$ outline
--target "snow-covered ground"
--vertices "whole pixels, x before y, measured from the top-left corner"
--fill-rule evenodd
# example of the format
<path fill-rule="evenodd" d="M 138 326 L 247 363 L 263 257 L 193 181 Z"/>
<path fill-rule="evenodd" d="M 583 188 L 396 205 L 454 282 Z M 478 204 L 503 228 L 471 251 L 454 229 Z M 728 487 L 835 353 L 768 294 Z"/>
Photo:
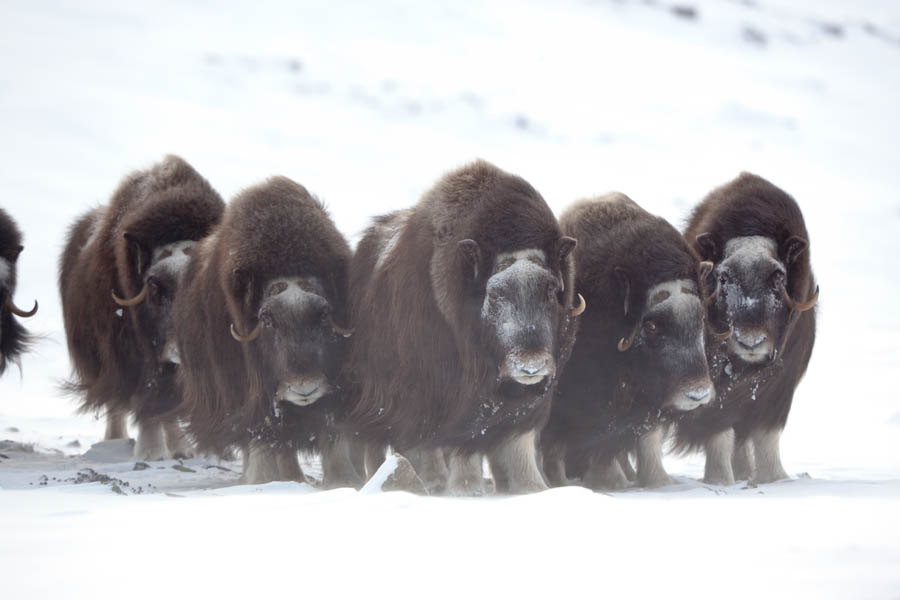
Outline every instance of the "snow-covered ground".
<path fill-rule="evenodd" d="M 894 380 L 900 366 L 897 250 L 900 220 L 900 5 L 874 0 L 681 0 L 434 2 L 407 0 L 332 2 L 60 2 L 4 0 L 0 16 L 0 201 L 26 233 L 17 301 L 23 307 L 37 297 L 42 310 L 26 324 L 42 336 L 34 352 L 0 381 L 0 446 L 0 594 L 3 598 L 312 595 L 433 597 L 573 595 L 757 598 L 900 598 L 900 404 Z M 74 413 L 75 403 L 57 392 L 69 370 L 56 285 L 56 263 L 67 227 L 76 215 L 107 199 L 122 175 L 173 151 L 188 159 L 226 197 L 274 173 L 294 178 L 325 199 L 339 227 L 355 242 L 370 216 L 411 204 L 443 171 L 479 156 L 528 179 L 558 212 L 574 199 L 616 188 L 679 225 L 695 201 L 742 170 L 756 171 L 795 195 L 806 214 L 813 264 L 822 287 L 819 340 L 784 436 L 783 459 L 796 480 L 758 487 L 717 488 L 698 483 L 701 459 L 669 457 L 668 467 L 681 483 L 658 491 L 633 490 L 609 496 L 569 487 L 521 498 L 437 499 L 394 493 L 323 492 L 306 485 L 235 486 L 241 465 L 197 459 L 135 466 L 123 445 L 104 444 L 85 454 L 102 435 L 102 421 Z"/>

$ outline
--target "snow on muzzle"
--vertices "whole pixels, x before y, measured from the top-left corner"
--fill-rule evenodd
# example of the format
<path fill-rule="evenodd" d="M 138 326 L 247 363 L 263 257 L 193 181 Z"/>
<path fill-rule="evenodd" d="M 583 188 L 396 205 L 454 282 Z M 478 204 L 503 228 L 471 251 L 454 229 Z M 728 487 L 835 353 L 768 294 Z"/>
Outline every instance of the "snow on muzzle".
<path fill-rule="evenodd" d="M 668 402 L 668 406 L 680 411 L 690 411 L 710 403 L 715 397 L 715 390 L 711 381 L 709 378 L 700 378 L 683 383 L 674 393 Z"/>
<path fill-rule="evenodd" d="M 554 375 L 556 366 L 552 354 L 546 351 L 539 351 L 535 352 L 515 352 L 508 354 L 500 369 L 500 378 L 505 379 L 510 379 L 524 385 L 532 385 L 537 384 Z"/>
<path fill-rule="evenodd" d="M 300 406 L 307 406 L 312 404 L 331 391 L 331 386 L 326 376 L 319 374 L 314 375 L 304 375 L 291 377 L 281 382 L 278 387 L 276 393 L 276 400 L 288 402 Z"/>

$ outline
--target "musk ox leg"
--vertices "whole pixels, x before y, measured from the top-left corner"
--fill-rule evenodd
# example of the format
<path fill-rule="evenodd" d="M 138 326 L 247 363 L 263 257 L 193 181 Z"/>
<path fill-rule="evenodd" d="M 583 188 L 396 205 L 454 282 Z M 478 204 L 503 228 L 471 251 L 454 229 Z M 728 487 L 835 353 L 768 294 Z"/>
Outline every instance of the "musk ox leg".
<path fill-rule="evenodd" d="M 365 465 L 366 479 L 372 476 L 384 462 L 386 455 L 386 449 L 383 445 L 371 443 L 365 445 Z"/>
<path fill-rule="evenodd" d="M 735 435 L 733 429 L 728 429 L 710 436 L 705 445 L 706 457 L 704 477 L 703 481 L 708 484 L 734 486 L 735 480 L 732 468 L 732 458 L 734 454 L 734 441 Z"/>
<path fill-rule="evenodd" d="M 782 465 L 780 455 L 780 438 L 783 430 L 771 430 L 769 431 L 756 431 L 752 437 L 755 451 L 756 471 L 754 483 L 769 483 L 790 478 Z"/>
<path fill-rule="evenodd" d="M 167 451 L 165 435 L 163 425 L 158 421 L 152 420 L 138 423 L 138 434 L 136 443 L 134 449 L 134 458 L 137 460 L 147 461 L 164 460 L 170 457 Z"/>
<path fill-rule="evenodd" d="M 554 445 L 551 447 L 547 447 L 543 453 L 542 465 L 545 478 L 550 487 L 561 487 L 570 485 L 566 472 L 564 445 Z"/>
<path fill-rule="evenodd" d="M 322 450 L 323 488 L 331 489 L 344 487 L 361 488 L 364 482 L 353 463 L 354 445 L 359 443 L 355 438 L 351 440 L 347 435 L 338 435 L 334 441 L 326 445 Z"/>
<path fill-rule="evenodd" d="M 746 438 L 740 444 L 736 444 L 734 450 L 734 454 L 732 458 L 732 467 L 733 475 L 736 481 L 750 481 L 753 477 L 753 473 L 755 461 L 754 457 L 753 444 L 751 438 Z"/>
<path fill-rule="evenodd" d="M 631 462 L 628 451 L 623 450 L 616 456 L 623 473 L 630 483 L 637 479 L 637 474 Z"/>
<path fill-rule="evenodd" d="M 127 411 L 119 410 L 108 410 L 106 416 L 106 429 L 103 440 L 109 440 L 127 438 Z"/>
<path fill-rule="evenodd" d="M 278 471 L 278 480 L 283 481 L 289 481 L 306 482 L 306 479 L 301 468 L 298 459 L 296 448 L 283 447 L 285 448 L 279 448 L 276 452 L 276 460 Z"/>
<path fill-rule="evenodd" d="M 483 469 L 483 456 L 478 453 L 466 456 L 450 451 L 447 458 L 449 465 L 449 477 L 447 485 L 447 494 L 455 496 L 483 496 L 485 492 Z"/>
<path fill-rule="evenodd" d="M 538 466 L 536 442 L 537 433 L 533 430 L 524 434 L 513 437 L 505 441 L 487 456 L 494 481 L 496 493 L 507 494 L 522 494 L 542 491 L 549 489 Z"/>
<path fill-rule="evenodd" d="M 639 437 L 637 448 L 637 481 L 639 486 L 646 488 L 656 488 L 677 483 L 667 472 L 663 465 L 663 453 L 662 448 L 665 436 L 666 430 L 663 426 L 658 426 Z"/>
<path fill-rule="evenodd" d="M 174 421 L 166 421 L 163 426 L 165 432 L 166 446 L 168 450 L 168 455 L 174 458 L 190 458 L 194 456 L 194 450 L 184 433 L 180 425 Z"/>
<path fill-rule="evenodd" d="M 622 470 L 619 462 L 615 456 L 610 456 L 599 455 L 591 457 L 582 481 L 583 485 L 595 491 L 618 490 L 628 488 L 629 482 Z"/>
<path fill-rule="evenodd" d="M 244 464 L 243 473 L 244 483 L 252 485 L 267 483 L 279 480 L 280 475 L 277 454 L 276 450 L 267 444 L 251 444 L 248 450 L 244 451 Z"/>
<path fill-rule="evenodd" d="M 443 449 L 438 448 L 434 449 L 410 449 L 403 453 L 425 485 L 426 489 L 430 495 L 438 495 L 444 493 L 447 489 L 450 474 L 445 459 Z"/>

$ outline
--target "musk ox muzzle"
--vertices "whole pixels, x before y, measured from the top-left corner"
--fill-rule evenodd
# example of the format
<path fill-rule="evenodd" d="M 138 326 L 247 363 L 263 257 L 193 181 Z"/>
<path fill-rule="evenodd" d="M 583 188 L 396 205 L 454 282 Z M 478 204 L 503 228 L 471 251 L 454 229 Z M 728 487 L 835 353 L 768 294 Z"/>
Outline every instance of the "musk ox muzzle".
<path fill-rule="evenodd" d="M 507 355 L 500 368 L 500 379 L 510 379 L 522 385 L 533 385 L 555 376 L 556 365 L 553 355 L 548 351 L 540 351 L 536 352 L 514 352 Z"/>

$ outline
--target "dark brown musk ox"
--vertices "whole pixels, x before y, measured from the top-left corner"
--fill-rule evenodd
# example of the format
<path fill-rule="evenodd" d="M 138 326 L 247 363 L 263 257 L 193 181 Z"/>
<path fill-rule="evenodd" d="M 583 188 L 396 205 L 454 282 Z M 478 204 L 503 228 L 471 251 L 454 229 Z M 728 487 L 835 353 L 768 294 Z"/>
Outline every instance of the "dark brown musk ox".
<path fill-rule="evenodd" d="M 549 421 L 540 438 L 545 474 L 552 485 L 567 485 L 569 477 L 580 477 L 585 485 L 594 489 L 618 489 L 629 485 L 622 467 L 629 467 L 626 453 L 637 452 L 637 482 L 644 487 L 658 487 L 673 482 L 662 465 L 662 445 L 668 422 L 711 401 L 715 393 L 710 379 L 705 352 L 705 322 L 699 284 L 699 266 L 679 232 L 664 219 L 650 214 L 623 194 L 613 193 L 575 203 L 559 217 L 563 233 L 579 240 L 575 250 L 576 286 L 590 308 L 581 319 L 578 336 L 565 372 L 560 381 Z"/>
<path fill-rule="evenodd" d="M 541 196 L 526 181 L 480 160 L 444 175 L 414 207 L 378 217 L 359 242 L 350 273 L 350 321 L 355 329 L 342 378 L 353 408 L 347 427 L 368 443 L 384 443 L 409 456 L 422 476 L 423 462 L 441 463 L 445 482 L 426 482 L 431 488 L 461 494 L 482 493 L 481 453 L 487 453 L 497 492 L 518 493 L 547 489 L 537 463 L 535 436 L 547 417 L 557 376 L 565 364 L 583 304 L 574 307 L 574 276 L 570 253 L 577 242 L 561 233 L 555 217 Z M 443 461 L 445 452 L 450 460 L 449 475 Z"/>
<path fill-rule="evenodd" d="M 13 297 L 15 293 L 17 280 L 16 264 L 22 249 L 22 235 L 16 224 L 6 211 L 0 208 L 0 376 L 4 373 L 8 363 L 18 363 L 21 354 L 28 348 L 30 337 L 25 329 L 15 317 L 29 318 L 36 313 L 38 306 L 37 301 L 29 312 L 16 307 Z"/>
<path fill-rule="evenodd" d="M 692 212 L 684 236 L 696 254 L 713 266 L 707 284 L 708 319 L 718 328 L 733 328 L 733 335 L 725 341 L 708 344 L 709 361 L 718 397 L 709 407 L 690 415 L 677 426 L 676 441 L 680 450 L 706 449 L 705 482 L 730 485 L 737 479 L 751 479 L 760 484 L 788 478 L 780 459 L 780 436 L 786 424 L 795 390 L 806 370 L 814 344 L 818 289 L 811 269 L 808 233 L 799 206 L 791 196 L 758 175 L 743 173 L 734 180 L 712 191 Z"/>
<path fill-rule="evenodd" d="M 223 216 L 224 202 L 210 184 L 180 157 L 169 155 L 151 168 L 126 175 L 108 203 L 80 216 L 71 228 L 59 266 L 59 282 L 68 347 L 73 367 L 73 378 L 67 388 L 82 395 L 82 411 L 105 411 L 107 420 L 105 439 L 126 438 L 126 417 L 132 412 L 139 431 L 133 455 L 139 459 L 158 459 L 191 453 L 176 422 L 164 416 L 181 401 L 174 376 L 178 359 L 173 342 L 171 310 L 179 275 L 188 263 L 196 241 L 206 236 Z"/>
<path fill-rule="evenodd" d="M 195 258 L 184 274 L 182 289 L 174 305 L 175 327 L 182 367 L 180 376 L 184 397 L 183 414 L 199 450 L 223 455 L 236 447 L 244 453 L 244 482 L 261 483 L 276 480 L 304 480 L 297 451 L 323 453 L 324 486 L 361 486 L 362 480 L 350 461 L 351 447 L 331 426 L 341 414 L 341 398 L 335 380 L 347 331 L 340 326 L 346 322 L 347 272 L 352 252 L 321 203 L 301 185 L 278 175 L 237 195 L 229 204 L 220 227 L 198 246 Z"/>

